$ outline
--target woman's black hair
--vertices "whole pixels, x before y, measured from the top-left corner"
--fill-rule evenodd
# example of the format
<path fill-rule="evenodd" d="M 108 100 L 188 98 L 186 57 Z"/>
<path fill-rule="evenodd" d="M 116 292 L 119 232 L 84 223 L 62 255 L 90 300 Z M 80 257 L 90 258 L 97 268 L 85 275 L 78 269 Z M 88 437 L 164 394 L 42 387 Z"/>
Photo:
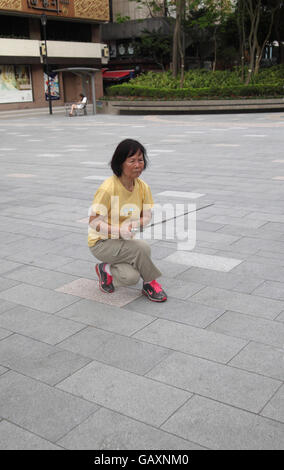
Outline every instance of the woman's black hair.
<path fill-rule="evenodd" d="M 143 156 L 144 162 L 144 169 L 146 169 L 148 162 L 146 150 L 143 145 L 139 142 L 135 140 L 131 139 L 125 139 L 119 143 L 114 153 L 110 164 L 113 172 L 116 176 L 120 177 L 122 173 L 122 166 L 125 160 L 130 157 L 136 154 L 140 150 Z"/>

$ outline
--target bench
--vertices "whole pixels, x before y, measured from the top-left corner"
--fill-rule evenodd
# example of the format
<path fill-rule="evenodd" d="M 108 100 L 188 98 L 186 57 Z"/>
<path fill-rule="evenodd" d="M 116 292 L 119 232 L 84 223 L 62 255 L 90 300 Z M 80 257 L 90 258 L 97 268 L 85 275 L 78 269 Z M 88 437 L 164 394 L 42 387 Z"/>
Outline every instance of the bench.
<path fill-rule="evenodd" d="M 87 104 L 88 104 L 87 102 L 83 104 L 82 107 L 74 109 L 74 116 L 80 116 L 87 115 Z M 71 110 L 72 104 L 75 104 L 73 103 L 65 103 L 65 115 L 68 116 Z"/>

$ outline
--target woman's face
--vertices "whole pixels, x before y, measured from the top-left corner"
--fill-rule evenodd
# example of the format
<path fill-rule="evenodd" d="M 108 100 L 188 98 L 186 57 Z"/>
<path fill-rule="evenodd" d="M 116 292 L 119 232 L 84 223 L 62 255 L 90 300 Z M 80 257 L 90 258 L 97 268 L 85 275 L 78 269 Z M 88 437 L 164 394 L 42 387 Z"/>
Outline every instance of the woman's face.
<path fill-rule="evenodd" d="M 138 178 L 142 172 L 144 168 L 144 160 L 142 152 L 139 149 L 134 155 L 127 158 L 122 165 L 122 174 L 127 177 L 133 179 Z"/>

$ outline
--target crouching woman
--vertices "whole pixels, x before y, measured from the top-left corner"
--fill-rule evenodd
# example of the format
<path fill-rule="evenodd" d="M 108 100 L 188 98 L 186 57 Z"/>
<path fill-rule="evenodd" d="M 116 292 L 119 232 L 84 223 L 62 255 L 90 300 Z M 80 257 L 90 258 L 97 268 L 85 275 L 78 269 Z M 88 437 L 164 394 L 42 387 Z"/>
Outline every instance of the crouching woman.
<path fill-rule="evenodd" d="M 167 300 L 167 296 L 161 286 L 156 280 L 162 274 L 152 261 L 150 246 L 143 240 L 135 239 L 136 233 L 144 228 L 151 220 L 151 208 L 154 206 L 150 187 L 138 177 L 147 166 L 147 157 L 145 148 L 137 140 L 125 139 L 118 145 L 112 157 L 111 164 L 113 175 L 104 181 L 95 194 L 90 213 L 88 235 L 88 244 L 92 254 L 102 263 L 96 264 L 96 272 L 98 276 L 100 289 L 104 292 L 111 293 L 119 286 L 127 286 L 136 284 L 141 277 L 143 281 L 142 293 L 155 302 L 163 302 Z"/>

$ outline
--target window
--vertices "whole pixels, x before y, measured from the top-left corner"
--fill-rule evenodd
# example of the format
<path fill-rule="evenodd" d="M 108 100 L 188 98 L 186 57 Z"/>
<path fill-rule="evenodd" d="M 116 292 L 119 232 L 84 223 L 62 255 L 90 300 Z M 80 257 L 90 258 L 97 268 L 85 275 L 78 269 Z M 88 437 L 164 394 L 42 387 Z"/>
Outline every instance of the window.
<path fill-rule="evenodd" d="M 0 37 L 5 38 L 10 38 L 29 39 L 29 22 L 28 18 L 14 16 L 4 15 L 0 15 Z"/>

